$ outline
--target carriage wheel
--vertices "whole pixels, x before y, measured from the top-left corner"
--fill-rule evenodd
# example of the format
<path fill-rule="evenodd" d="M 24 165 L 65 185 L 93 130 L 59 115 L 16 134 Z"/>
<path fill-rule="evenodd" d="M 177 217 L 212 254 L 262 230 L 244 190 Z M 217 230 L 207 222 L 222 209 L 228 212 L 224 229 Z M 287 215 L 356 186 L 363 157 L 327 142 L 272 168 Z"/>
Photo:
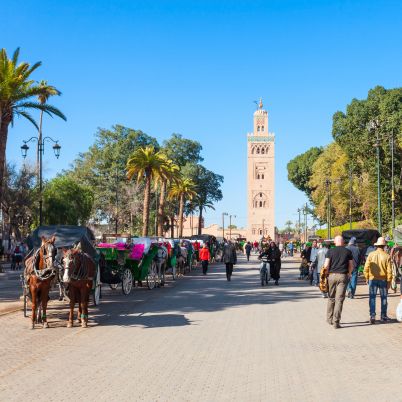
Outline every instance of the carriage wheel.
<path fill-rule="evenodd" d="M 93 301 L 95 306 L 98 306 L 100 304 L 101 294 L 101 284 L 98 284 L 95 288 L 93 294 Z"/>
<path fill-rule="evenodd" d="M 156 264 L 153 260 L 149 269 L 148 274 L 146 278 L 147 281 L 147 285 L 150 290 L 156 287 Z"/>
<path fill-rule="evenodd" d="M 109 285 L 112 290 L 116 290 L 118 286 L 118 284 L 109 284 Z"/>
<path fill-rule="evenodd" d="M 124 295 L 126 295 L 130 294 L 133 284 L 133 277 L 130 269 L 126 268 L 123 272 L 122 279 L 122 291 Z"/>

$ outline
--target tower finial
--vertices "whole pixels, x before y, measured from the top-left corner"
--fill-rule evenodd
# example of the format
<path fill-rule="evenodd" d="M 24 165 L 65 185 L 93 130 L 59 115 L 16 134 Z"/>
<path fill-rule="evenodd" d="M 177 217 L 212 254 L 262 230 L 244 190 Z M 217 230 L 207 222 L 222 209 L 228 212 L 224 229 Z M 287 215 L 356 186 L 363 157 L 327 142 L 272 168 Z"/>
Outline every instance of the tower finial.
<path fill-rule="evenodd" d="M 259 106 L 260 109 L 264 108 L 263 107 L 262 97 L 260 97 Z"/>

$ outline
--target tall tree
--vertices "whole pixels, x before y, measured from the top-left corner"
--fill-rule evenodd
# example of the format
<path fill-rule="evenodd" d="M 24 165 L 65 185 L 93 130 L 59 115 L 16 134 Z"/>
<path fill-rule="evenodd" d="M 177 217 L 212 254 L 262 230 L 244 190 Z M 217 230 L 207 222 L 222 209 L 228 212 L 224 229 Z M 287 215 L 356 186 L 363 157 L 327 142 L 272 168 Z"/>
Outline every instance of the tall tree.
<path fill-rule="evenodd" d="M 368 92 L 367 98 L 361 100 L 353 99 L 344 112 L 339 111 L 334 114 L 332 132 L 334 140 L 340 145 L 354 166 L 354 174 L 361 177 L 367 175 L 368 182 L 372 185 L 374 191 L 370 194 L 370 198 L 376 198 L 376 173 L 377 165 L 376 150 L 377 136 L 379 141 L 381 185 L 382 215 L 385 225 L 390 223 L 391 209 L 391 155 L 390 140 L 393 136 L 395 140 L 395 177 L 397 214 L 402 214 L 401 204 L 402 194 L 401 180 L 402 176 L 402 165 L 400 156 L 402 152 L 402 88 L 388 89 L 378 86 Z M 371 216 L 376 222 L 377 206 L 373 205 Z"/>
<path fill-rule="evenodd" d="M 169 199 L 175 199 L 179 200 L 179 216 L 178 214 L 179 237 L 183 237 L 183 227 L 184 209 L 186 200 L 192 200 L 196 195 L 196 187 L 194 183 L 191 179 L 185 177 L 173 183 L 170 190 L 169 195 Z"/>
<path fill-rule="evenodd" d="M 53 179 L 45 185 L 43 194 L 45 215 L 44 213 L 44 219 L 47 224 L 82 225 L 85 225 L 89 219 L 94 198 L 93 191 L 87 186 L 81 185 L 71 178 L 64 176 L 60 176 Z"/>
<path fill-rule="evenodd" d="M 288 174 L 288 178 L 291 183 L 298 189 L 306 194 L 310 198 L 313 189 L 310 185 L 310 178 L 313 173 L 312 167 L 314 163 L 323 151 L 322 147 L 313 147 L 303 153 L 297 156 L 289 162 L 287 166 Z"/>
<path fill-rule="evenodd" d="M 5 49 L 0 50 L 0 203 L 3 192 L 2 190 L 4 174 L 6 150 L 9 126 L 13 123 L 15 116 L 21 116 L 27 119 L 38 129 L 40 129 L 29 111 L 32 110 L 40 110 L 50 115 L 54 115 L 66 120 L 66 118 L 60 110 L 53 106 L 46 103 L 37 102 L 31 99 L 36 96 L 50 96 L 61 93 L 53 87 L 48 85 L 36 84 L 31 77 L 32 73 L 41 65 L 41 61 L 31 65 L 26 62 L 19 63 L 18 59 L 19 55 L 19 48 L 17 48 L 11 58 L 9 58 Z"/>
<path fill-rule="evenodd" d="M 202 231 L 203 212 L 209 208 L 213 209 L 213 203 L 219 201 L 223 198 L 221 187 L 224 177 L 207 169 L 203 166 L 199 164 L 188 164 L 182 169 L 184 176 L 189 177 L 194 183 L 196 187 L 196 195 L 193 201 L 197 206 L 199 214 L 198 217 L 198 234 L 200 235 Z"/>
<path fill-rule="evenodd" d="M 135 218 L 143 212 L 143 195 L 144 183 L 140 182 L 135 189 L 127 180 L 126 173 L 126 164 L 131 154 L 141 147 L 152 145 L 157 150 L 159 146 L 156 139 L 146 134 L 140 130 L 136 130 L 116 124 L 110 129 L 99 128 L 95 136 L 95 142 L 85 153 L 81 153 L 74 162 L 72 168 L 66 173 L 81 184 L 90 186 L 94 191 L 95 198 L 91 215 L 92 220 L 99 223 L 106 221 L 117 225 L 119 231 L 129 231 L 135 234 L 142 234 L 142 220 Z"/>
<path fill-rule="evenodd" d="M 168 184 L 172 184 L 180 179 L 180 167 L 171 160 L 166 157 L 164 166 L 162 167 L 162 171 L 160 176 L 160 192 L 158 210 L 158 221 L 157 236 L 163 236 L 164 232 L 165 212 L 165 206 L 167 195 L 167 188 Z"/>
<path fill-rule="evenodd" d="M 34 208 L 37 197 L 37 192 L 35 188 L 35 169 L 27 165 L 23 165 L 23 167 L 18 171 L 15 166 L 8 164 L 5 173 L 5 180 L 6 184 L 4 190 L 2 206 L 3 215 L 9 223 L 11 232 L 15 233 L 16 237 L 21 240 L 29 231 L 30 227 L 34 224 L 37 214 Z"/>
<path fill-rule="evenodd" d="M 166 160 L 160 151 L 156 151 L 154 146 L 148 146 L 146 147 L 137 149 L 130 157 L 127 162 L 127 176 L 130 181 L 135 175 L 137 178 L 137 184 L 143 180 L 145 181 L 144 196 L 143 225 L 142 236 L 148 236 L 149 228 L 150 200 L 152 179 L 159 179 L 163 173 Z"/>
<path fill-rule="evenodd" d="M 169 139 L 163 142 L 163 146 L 164 152 L 168 158 L 174 161 L 178 165 L 182 167 L 188 163 L 196 163 L 204 161 L 200 154 L 202 149 L 201 144 L 197 141 L 184 138 L 181 134 L 174 133 Z"/>

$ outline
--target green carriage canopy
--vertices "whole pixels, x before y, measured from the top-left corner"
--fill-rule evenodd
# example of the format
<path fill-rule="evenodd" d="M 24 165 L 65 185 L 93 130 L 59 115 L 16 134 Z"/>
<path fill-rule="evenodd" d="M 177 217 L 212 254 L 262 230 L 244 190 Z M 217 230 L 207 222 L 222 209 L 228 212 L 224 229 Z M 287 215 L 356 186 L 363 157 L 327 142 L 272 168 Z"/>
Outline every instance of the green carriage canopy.
<path fill-rule="evenodd" d="M 86 253 L 90 255 L 94 258 L 96 256 L 97 252 L 94 246 L 95 238 L 94 234 L 88 227 L 82 226 L 60 225 L 51 225 L 47 226 L 41 226 L 34 230 L 27 240 L 28 247 L 31 249 L 40 247 L 41 243 L 41 237 L 43 236 L 47 238 L 54 236 L 56 237 L 55 244 L 56 248 L 70 248 L 79 243 L 81 244 L 81 249 Z"/>

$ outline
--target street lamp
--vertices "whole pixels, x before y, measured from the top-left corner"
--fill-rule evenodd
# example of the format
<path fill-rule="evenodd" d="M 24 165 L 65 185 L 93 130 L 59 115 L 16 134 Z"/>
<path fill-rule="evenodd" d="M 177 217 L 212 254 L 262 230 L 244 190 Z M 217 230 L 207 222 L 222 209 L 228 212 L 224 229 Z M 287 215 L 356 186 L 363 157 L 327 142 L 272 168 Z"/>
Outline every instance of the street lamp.
<path fill-rule="evenodd" d="M 222 214 L 222 236 L 224 241 L 225 236 L 224 231 L 224 216 L 228 216 L 228 213 L 224 212 Z"/>
<path fill-rule="evenodd" d="M 51 138 L 47 136 L 42 139 L 36 137 L 32 137 L 22 143 L 25 143 L 20 147 L 21 149 L 22 157 L 25 159 L 30 146 L 26 145 L 30 142 L 37 142 L 37 148 L 38 162 L 39 164 L 38 169 L 39 175 L 38 179 L 39 185 L 39 225 L 42 226 L 43 220 L 43 202 L 42 198 L 43 178 L 43 165 L 42 161 L 45 147 L 45 143 L 46 141 L 54 143 L 53 150 L 56 157 L 58 159 L 60 155 L 61 146 L 59 145 L 58 141 Z"/>
<path fill-rule="evenodd" d="M 381 199 L 381 185 L 380 162 L 380 142 L 377 122 L 373 120 L 368 123 L 368 129 L 376 134 L 376 140 L 373 146 L 376 148 L 377 168 L 377 199 L 378 203 L 377 208 L 378 208 L 377 215 L 378 231 L 381 235 L 382 231 L 382 222 Z"/>
<path fill-rule="evenodd" d="M 229 215 L 229 237 L 231 241 L 232 237 L 231 234 L 232 226 L 232 217 L 236 218 L 236 215 Z"/>
<path fill-rule="evenodd" d="M 262 234 L 264 240 L 265 238 L 265 219 L 262 219 Z"/>

